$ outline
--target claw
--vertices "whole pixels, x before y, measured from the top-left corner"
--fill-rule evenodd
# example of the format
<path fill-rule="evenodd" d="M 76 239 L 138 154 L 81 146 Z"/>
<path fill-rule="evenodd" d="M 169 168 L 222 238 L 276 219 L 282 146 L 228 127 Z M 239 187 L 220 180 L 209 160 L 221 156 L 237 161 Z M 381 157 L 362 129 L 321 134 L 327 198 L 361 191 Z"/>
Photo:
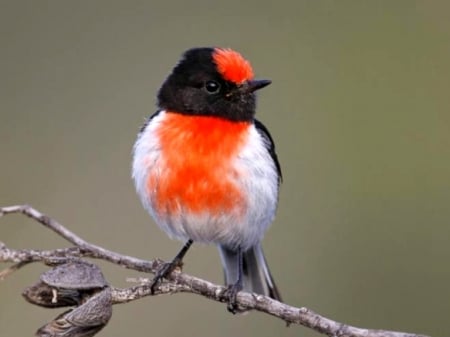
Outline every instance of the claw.
<path fill-rule="evenodd" d="M 234 314 L 241 312 L 241 311 L 237 302 L 237 296 L 238 292 L 242 290 L 242 282 L 239 281 L 234 284 L 229 286 L 228 287 L 225 293 L 226 296 L 228 296 L 227 310 L 231 313 Z"/>
<path fill-rule="evenodd" d="M 167 278 L 176 268 L 181 268 L 183 264 L 181 259 L 176 258 L 170 262 L 165 263 L 159 268 L 154 277 L 150 283 L 150 290 L 152 295 L 154 294 L 157 286 L 163 278 Z"/>
<path fill-rule="evenodd" d="M 191 239 L 189 239 L 174 258 L 171 262 L 163 264 L 156 273 L 153 279 L 150 284 L 150 289 L 152 296 L 155 292 L 155 289 L 158 284 L 163 278 L 167 278 L 176 268 L 181 268 L 183 264 L 182 262 L 183 258 L 193 242 Z"/>

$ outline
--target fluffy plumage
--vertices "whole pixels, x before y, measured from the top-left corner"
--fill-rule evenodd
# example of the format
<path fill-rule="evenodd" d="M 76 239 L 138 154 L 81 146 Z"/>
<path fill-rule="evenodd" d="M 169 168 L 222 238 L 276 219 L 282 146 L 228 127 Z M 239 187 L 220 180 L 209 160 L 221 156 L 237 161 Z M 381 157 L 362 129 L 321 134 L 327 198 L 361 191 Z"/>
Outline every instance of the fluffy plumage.
<path fill-rule="evenodd" d="M 173 238 L 213 244 L 218 246 L 225 272 L 226 283 L 238 291 L 242 288 L 280 299 L 279 295 L 271 276 L 261 246 L 262 239 L 275 216 L 281 172 L 272 138 L 262 123 L 254 119 L 256 98 L 254 92 L 271 82 L 253 80 L 253 71 L 249 63 L 238 53 L 229 49 L 207 48 L 196 48 L 187 51 L 163 84 L 158 94 L 158 112 L 149 119 L 142 129 L 135 144 L 132 172 L 138 194 L 145 208 L 152 216 L 161 229 Z"/>

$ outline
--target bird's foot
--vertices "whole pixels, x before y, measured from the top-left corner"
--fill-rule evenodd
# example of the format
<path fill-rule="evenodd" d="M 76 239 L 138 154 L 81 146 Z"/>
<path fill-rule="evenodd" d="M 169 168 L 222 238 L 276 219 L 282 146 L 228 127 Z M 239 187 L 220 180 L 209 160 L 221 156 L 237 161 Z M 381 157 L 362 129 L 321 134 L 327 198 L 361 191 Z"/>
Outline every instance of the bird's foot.
<path fill-rule="evenodd" d="M 229 285 L 225 292 L 225 294 L 228 298 L 227 309 L 230 313 L 235 314 L 241 312 L 241 310 L 237 302 L 237 296 L 238 292 L 242 290 L 242 282 L 239 282 L 239 281 L 232 285 Z"/>
<path fill-rule="evenodd" d="M 182 260 L 178 258 L 174 258 L 171 262 L 166 262 L 162 264 L 160 268 L 156 272 L 154 277 L 150 283 L 150 286 L 151 294 L 154 294 L 157 286 L 163 278 L 167 278 L 174 270 L 178 268 L 181 269 L 183 264 Z"/>

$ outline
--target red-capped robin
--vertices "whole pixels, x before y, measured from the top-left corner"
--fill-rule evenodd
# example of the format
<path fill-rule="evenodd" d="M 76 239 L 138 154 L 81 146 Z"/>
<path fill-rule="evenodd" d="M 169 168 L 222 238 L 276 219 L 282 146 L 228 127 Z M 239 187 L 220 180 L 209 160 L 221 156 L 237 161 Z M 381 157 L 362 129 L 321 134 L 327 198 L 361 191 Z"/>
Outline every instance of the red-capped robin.
<path fill-rule="evenodd" d="M 274 218 L 276 212 L 281 174 L 273 140 L 266 127 L 255 118 L 255 91 L 270 84 L 271 80 L 255 80 L 251 64 L 237 52 L 230 49 L 214 48 L 194 48 L 186 51 L 158 92 L 158 111 L 150 117 L 142 128 L 135 143 L 132 173 L 137 191 L 144 206 L 156 222 L 169 236 L 186 242 L 180 253 L 155 276 L 151 288 L 179 264 L 193 241 L 218 245 L 229 294 L 229 311 L 236 312 L 236 292 L 243 290 L 263 294 L 281 301 L 279 293 L 266 263 L 261 244 L 264 235 Z"/>

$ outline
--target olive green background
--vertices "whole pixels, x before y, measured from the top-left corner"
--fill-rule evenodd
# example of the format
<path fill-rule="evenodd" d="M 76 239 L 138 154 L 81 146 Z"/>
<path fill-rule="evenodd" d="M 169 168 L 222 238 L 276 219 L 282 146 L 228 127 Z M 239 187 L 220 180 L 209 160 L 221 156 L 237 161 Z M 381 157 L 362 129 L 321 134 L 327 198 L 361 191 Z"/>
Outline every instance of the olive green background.
<path fill-rule="evenodd" d="M 27 203 L 50 215 L 87 240 L 119 252 L 146 258 L 171 258 L 180 246 L 158 229 L 140 205 L 130 178 L 131 149 L 137 132 L 145 117 L 155 111 L 155 92 L 184 50 L 194 46 L 225 46 L 241 51 L 252 63 L 257 77 L 273 79 L 273 84 L 260 92 L 257 116 L 268 126 L 275 140 L 284 175 L 278 215 L 264 242 L 266 254 L 285 301 L 296 306 L 307 306 L 331 318 L 362 327 L 393 329 L 449 337 L 450 291 L 450 20 L 450 1 L 223 1 L 7 1 L 1 0 L 0 11 L 0 205 Z M 148 298 L 115 308 L 111 322 L 98 336 L 319 336 L 310 330 L 295 326 L 287 328 L 280 320 L 255 312 L 240 317 L 227 314 L 225 306 L 191 294 Z M 0 336 L 28 336 L 61 311 L 44 309 L 27 304 L 20 295 L 22 289 L 34 282 L 46 267 L 33 264 L 0 282 Z M 27 218 L 18 215 L 0 218 L 0 240 L 15 248 L 57 248 L 67 243 Z M 196 245 L 186 258 L 185 272 L 219 283 L 223 282 L 220 262 L 215 247 Z M 125 278 L 139 274 L 101 263 L 111 284 L 126 287 Z"/>

